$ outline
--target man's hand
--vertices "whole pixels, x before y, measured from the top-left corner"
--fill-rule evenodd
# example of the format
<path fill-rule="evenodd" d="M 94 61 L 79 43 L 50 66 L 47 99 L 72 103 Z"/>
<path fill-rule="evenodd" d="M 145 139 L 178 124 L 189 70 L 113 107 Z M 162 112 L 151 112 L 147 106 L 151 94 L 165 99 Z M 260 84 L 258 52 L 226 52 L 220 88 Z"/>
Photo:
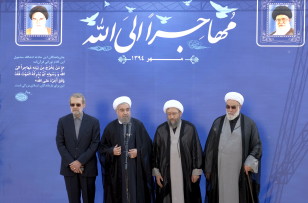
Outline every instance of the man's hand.
<path fill-rule="evenodd" d="M 246 166 L 245 164 L 244 169 L 247 176 L 250 171 L 253 172 L 253 170 L 250 166 Z"/>
<path fill-rule="evenodd" d="M 192 175 L 191 177 L 191 181 L 194 183 L 196 183 L 200 177 L 199 175 Z"/>
<path fill-rule="evenodd" d="M 163 179 L 161 175 L 157 175 L 156 177 L 156 181 L 160 188 L 164 187 L 163 186 L 162 183 Z"/>
<path fill-rule="evenodd" d="M 113 149 L 113 155 L 118 156 L 122 155 L 121 154 L 121 146 L 116 145 Z"/>
<path fill-rule="evenodd" d="M 128 152 L 129 157 L 132 158 L 136 158 L 137 156 L 137 149 L 130 149 Z"/>
<path fill-rule="evenodd" d="M 75 160 L 75 161 L 69 164 L 70 168 L 74 173 L 78 173 L 82 174 L 83 170 L 81 169 L 82 165 L 78 160 Z"/>

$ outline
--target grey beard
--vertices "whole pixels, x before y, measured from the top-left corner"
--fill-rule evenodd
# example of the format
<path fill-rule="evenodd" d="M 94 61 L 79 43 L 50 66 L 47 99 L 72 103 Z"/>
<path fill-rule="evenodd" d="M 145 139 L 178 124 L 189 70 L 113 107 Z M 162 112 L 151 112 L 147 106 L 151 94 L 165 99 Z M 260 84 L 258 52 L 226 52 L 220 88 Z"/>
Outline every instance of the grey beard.
<path fill-rule="evenodd" d="M 233 120 L 239 115 L 240 111 L 239 109 L 234 115 L 228 114 L 228 112 L 226 109 L 226 116 L 228 120 Z"/>
<path fill-rule="evenodd" d="M 177 128 L 178 124 L 179 124 L 180 120 L 179 120 L 174 123 L 170 123 L 172 122 L 168 121 L 169 126 L 173 129 Z"/>
<path fill-rule="evenodd" d="M 118 120 L 120 121 L 120 122 L 124 124 L 126 124 L 130 122 L 131 118 L 132 117 L 126 117 Z"/>

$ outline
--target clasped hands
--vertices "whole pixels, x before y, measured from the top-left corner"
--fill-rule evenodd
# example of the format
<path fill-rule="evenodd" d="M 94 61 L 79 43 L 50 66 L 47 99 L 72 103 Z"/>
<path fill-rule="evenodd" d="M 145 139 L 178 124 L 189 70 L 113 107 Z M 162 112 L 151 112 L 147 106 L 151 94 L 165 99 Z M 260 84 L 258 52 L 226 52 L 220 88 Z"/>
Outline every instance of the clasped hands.
<path fill-rule="evenodd" d="M 118 156 L 122 155 L 121 154 L 121 146 L 116 145 L 113 149 L 113 155 Z M 130 149 L 128 152 L 128 156 L 131 158 L 136 158 L 137 156 L 137 149 Z"/>
<path fill-rule="evenodd" d="M 83 169 L 84 169 L 81 163 L 77 160 L 73 161 L 73 162 L 69 164 L 70 168 L 74 173 L 78 173 L 82 174 L 83 173 Z"/>

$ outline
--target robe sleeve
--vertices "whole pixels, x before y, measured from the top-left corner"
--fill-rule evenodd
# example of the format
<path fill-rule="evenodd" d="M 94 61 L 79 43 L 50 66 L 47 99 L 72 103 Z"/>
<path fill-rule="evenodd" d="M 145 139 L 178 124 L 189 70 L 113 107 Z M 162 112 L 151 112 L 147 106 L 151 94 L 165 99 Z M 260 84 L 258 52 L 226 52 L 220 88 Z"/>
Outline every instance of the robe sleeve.
<path fill-rule="evenodd" d="M 143 157 L 147 163 L 149 163 L 151 162 L 150 157 L 151 159 L 152 149 L 152 142 L 150 137 L 147 131 L 146 130 L 146 129 L 142 122 L 140 125 L 141 125 L 141 134 L 143 138 L 142 141 L 143 139 L 142 144 L 142 146 L 141 146 L 136 149 L 140 150 L 141 154 L 145 157 Z"/>
<path fill-rule="evenodd" d="M 201 175 L 202 173 L 202 160 L 203 162 L 202 153 L 202 149 L 199 138 L 196 128 L 194 126 L 193 131 L 194 129 L 193 135 L 194 133 L 193 148 L 193 158 L 193 170 L 192 175 Z"/>
<path fill-rule="evenodd" d="M 147 175 L 148 179 L 152 178 L 151 173 L 151 166 L 152 148 L 152 141 L 143 123 L 140 123 L 142 139 L 142 145 L 138 150 L 138 155 L 136 156 L 141 156 L 142 161 L 143 163 L 143 167 L 146 174 L 147 172 Z M 140 151 L 142 153 L 139 153 L 139 149 Z M 148 181 L 150 181 L 149 179 Z"/>
<path fill-rule="evenodd" d="M 249 128 L 247 125 L 247 129 L 250 129 L 250 132 L 244 132 L 250 134 L 249 150 L 249 154 L 246 159 L 244 163 L 244 165 L 250 166 L 253 170 L 254 173 L 258 173 L 259 163 L 262 153 L 262 144 L 260 139 L 258 130 L 256 125 L 253 120 L 249 120 L 251 121 L 247 124 L 251 126 Z"/>
<path fill-rule="evenodd" d="M 244 165 L 249 166 L 252 168 L 254 173 L 258 173 L 258 165 L 259 161 L 251 155 L 249 155 L 246 159 Z"/>
<path fill-rule="evenodd" d="M 152 171 L 152 176 L 156 176 L 160 175 L 161 177 L 161 174 L 158 168 L 153 168 Z"/>
<path fill-rule="evenodd" d="M 193 169 L 192 174 L 193 175 L 197 175 L 195 176 L 202 175 L 202 169 Z"/>
<path fill-rule="evenodd" d="M 204 172 L 206 173 L 210 173 L 212 171 L 213 153 L 214 141 L 214 137 L 216 132 L 216 128 L 213 126 L 212 126 L 207 139 L 204 150 Z"/>
<path fill-rule="evenodd" d="M 140 126 L 139 124 L 141 134 L 139 134 L 142 141 L 141 142 L 141 146 L 137 146 L 138 151 L 137 160 L 139 155 L 139 161 L 141 158 L 142 173 L 144 174 L 138 174 L 136 175 L 143 176 L 143 178 L 139 179 L 141 182 L 137 183 L 137 191 L 144 191 L 144 202 L 154 202 L 154 198 L 153 187 L 154 187 L 153 182 L 153 178 L 151 173 L 152 165 L 151 161 L 152 155 L 152 141 L 144 125 L 140 121 Z M 142 189 L 140 188 L 143 187 Z"/>
<path fill-rule="evenodd" d="M 160 161 L 159 156 L 159 151 L 160 153 L 159 144 L 159 134 L 157 130 L 156 131 L 156 132 L 154 136 L 153 145 L 153 150 L 152 163 L 152 167 L 158 169 L 159 172 L 159 165 L 160 167 L 159 159 Z M 153 175 L 153 171 L 152 169 L 152 173 Z"/>
<path fill-rule="evenodd" d="M 104 131 L 100 142 L 99 151 L 100 157 L 100 161 L 103 166 L 107 166 L 107 164 L 109 164 L 113 162 L 113 158 L 114 158 L 113 152 L 114 146 L 113 147 L 110 139 L 111 131 L 110 133 L 108 126 Z"/>
<path fill-rule="evenodd" d="M 251 124 L 250 122 L 251 128 L 251 132 L 247 132 L 251 135 L 250 139 L 249 148 L 249 154 L 258 160 L 260 160 L 262 153 L 262 144 L 260 139 L 258 130 L 256 125 L 251 119 Z"/>

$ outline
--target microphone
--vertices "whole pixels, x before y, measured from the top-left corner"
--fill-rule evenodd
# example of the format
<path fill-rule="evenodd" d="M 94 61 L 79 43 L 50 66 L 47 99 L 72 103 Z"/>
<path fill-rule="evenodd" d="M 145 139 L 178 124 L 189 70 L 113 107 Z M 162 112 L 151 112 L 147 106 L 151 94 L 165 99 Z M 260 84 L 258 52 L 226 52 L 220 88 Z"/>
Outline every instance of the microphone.
<path fill-rule="evenodd" d="M 131 133 L 131 123 L 123 123 L 124 144 L 125 148 L 125 159 L 124 163 L 125 167 L 125 176 L 126 192 L 126 199 L 128 203 L 130 203 L 130 197 L 128 185 L 128 155 L 129 157 L 128 150 L 128 145 Z M 128 126 L 128 130 L 127 128 Z"/>
<path fill-rule="evenodd" d="M 124 126 L 124 138 L 125 154 L 125 170 L 127 170 L 127 164 L 129 163 L 127 163 L 129 155 L 128 152 L 129 148 L 128 150 L 128 144 L 131 133 L 131 123 L 126 124 L 122 125 Z M 126 127 L 128 127 L 128 130 L 126 130 Z"/>

